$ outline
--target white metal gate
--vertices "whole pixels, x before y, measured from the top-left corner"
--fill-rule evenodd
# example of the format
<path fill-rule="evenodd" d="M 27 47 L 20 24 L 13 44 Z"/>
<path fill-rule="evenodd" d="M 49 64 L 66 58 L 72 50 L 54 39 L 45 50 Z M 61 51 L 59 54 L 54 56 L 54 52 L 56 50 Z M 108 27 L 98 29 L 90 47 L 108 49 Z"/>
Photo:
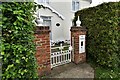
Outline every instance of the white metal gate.
<path fill-rule="evenodd" d="M 55 47 L 50 49 L 59 49 L 59 51 L 53 52 L 51 52 L 51 68 L 61 65 L 71 62 L 71 51 L 70 48 L 69 50 L 70 46 L 70 45 L 66 47 L 69 47 L 67 50 L 65 50 L 63 49 L 67 46 L 62 46 L 62 45 L 61 43 L 60 47 Z"/>

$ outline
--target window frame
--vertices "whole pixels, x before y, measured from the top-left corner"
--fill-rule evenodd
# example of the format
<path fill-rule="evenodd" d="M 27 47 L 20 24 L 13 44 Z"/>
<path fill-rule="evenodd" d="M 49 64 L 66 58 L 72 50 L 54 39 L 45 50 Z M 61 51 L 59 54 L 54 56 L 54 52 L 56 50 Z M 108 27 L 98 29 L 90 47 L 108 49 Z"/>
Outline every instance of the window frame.
<path fill-rule="evenodd" d="M 72 0 L 72 11 L 75 12 L 79 10 L 80 8 L 80 1 L 78 0 Z M 77 3 L 79 3 L 78 5 L 77 7 Z M 73 3 L 74 3 L 74 4 L 73 5 Z"/>
<path fill-rule="evenodd" d="M 45 26 L 49 26 L 50 30 L 51 30 L 50 35 L 50 40 L 52 40 L 52 16 L 44 16 L 43 15 L 39 16 L 43 19 L 43 25 Z M 48 25 L 46 24 L 48 20 L 49 23 L 50 21 L 50 25 Z"/>
<path fill-rule="evenodd" d="M 40 17 L 44 20 L 42 21 L 45 22 L 44 24 L 43 22 L 44 25 L 49 26 L 47 25 L 46 24 L 46 21 L 50 21 L 50 24 L 51 24 L 51 20 L 52 22 L 51 17 L 52 16 L 42 16 Z M 49 25 L 50 26 L 52 25 Z"/>
<path fill-rule="evenodd" d="M 49 0 L 38 0 L 39 3 L 45 3 L 49 4 Z"/>

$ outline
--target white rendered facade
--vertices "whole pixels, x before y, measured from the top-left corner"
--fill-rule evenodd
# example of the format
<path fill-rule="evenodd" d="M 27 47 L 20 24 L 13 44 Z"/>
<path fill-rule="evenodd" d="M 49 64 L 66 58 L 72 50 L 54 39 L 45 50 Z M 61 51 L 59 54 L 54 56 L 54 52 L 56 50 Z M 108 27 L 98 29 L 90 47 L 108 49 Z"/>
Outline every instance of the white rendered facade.
<path fill-rule="evenodd" d="M 95 6 L 104 2 L 114 1 L 116 0 L 108 0 L 110 1 L 106 0 L 36 0 L 34 1 L 38 3 L 36 4 L 42 5 L 46 8 L 39 8 L 41 9 L 37 10 L 37 13 L 40 13 L 41 18 L 43 18 L 44 25 L 46 25 L 50 26 L 51 32 L 51 40 L 55 42 L 58 41 L 70 40 L 70 29 L 73 24 L 72 23 L 73 18 L 74 20 L 74 15 L 76 11 L 86 8 L 90 7 Z"/>
<path fill-rule="evenodd" d="M 54 41 L 69 40 L 70 40 L 70 28 L 72 25 L 72 21 L 74 17 L 74 13 L 78 10 L 79 7 L 79 10 L 85 8 L 85 7 L 90 5 L 90 1 L 88 0 L 38 0 L 34 1 L 37 2 L 37 3 L 44 6 L 45 7 L 47 8 L 41 8 L 38 10 L 37 10 L 40 14 L 40 15 L 42 18 L 47 17 L 50 19 L 48 23 L 45 23 L 45 20 L 42 21 L 44 21 L 44 25 L 49 25 L 51 30 L 51 40 Z"/>

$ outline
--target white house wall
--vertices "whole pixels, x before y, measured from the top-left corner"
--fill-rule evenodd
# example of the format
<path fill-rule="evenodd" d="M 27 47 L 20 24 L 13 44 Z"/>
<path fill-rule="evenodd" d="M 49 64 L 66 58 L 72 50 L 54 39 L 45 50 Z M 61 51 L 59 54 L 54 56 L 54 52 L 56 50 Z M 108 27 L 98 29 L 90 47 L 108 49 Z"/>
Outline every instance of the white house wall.
<path fill-rule="evenodd" d="M 53 41 L 64 40 L 70 40 L 70 29 L 72 25 L 72 21 L 74 17 L 75 12 L 72 11 L 72 0 L 49 0 L 50 4 L 49 2 L 50 8 L 51 6 L 53 10 L 57 12 L 57 14 L 52 12 L 51 10 L 47 9 L 40 9 L 40 14 L 43 16 L 51 16 L 51 21 L 52 21 L 51 25 L 52 29 L 51 28 L 52 35 L 52 39 Z M 86 8 L 90 7 L 91 6 L 92 7 L 94 5 L 100 4 L 101 3 L 107 1 L 107 0 L 92 0 L 92 4 L 90 5 L 90 4 L 89 0 L 88 1 L 86 0 L 79 0 L 80 2 L 80 10 Z M 56 23 L 60 23 L 60 26 L 58 27 L 57 28 Z M 120 1 L 120 0 L 108 0 L 110 1 Z M 62 18 L 59 17 L 62 15 Z"/>
<path fill-rule="evenodd" d="M 72 0 L 66 1 L 60 0 L 62 1 L 60 1 L 56 2 L 58 1 L 52 2 L 50 4 L 51 8 L 52 7 L 65 17 L 64 22 L 63 20 L 63 25 L 64 29 L 62 33 L 64 33 L 64 40 L 70 40 L 70 29 L 72 25 L 72 21 L 74 17 L 75 12 L 72 11 Z M 85 7 L 90 5 L 90 2 L 86 1 L 84 1 L 80 0 L 80 9 L 86 8 Z M 51 1 L 53 0 L 49 0 Z"/>
<path fill-rule="evenodd" d="M 41 17 L 42 16 L 51 16 L 51 24 L 52 30 L 51 28 L 52 36 L 53 41 L 57 41 L 57 40 L 65 38 L 62 36 L 64 36 L 63 29 L 63 23 L 62 25 L 63 21 L 63 20 L 57 16 L 57 15 L 53 13 L 48 9 L 46 8 L 47 9 L 40 8 L 42 9 L 39 9 Z M 58 27 L 56 25 L 57 21 L 58 22 L 62 24 Z"/>
<path fill-rule="evenodd" d="M 54 10 L 56 10 L 66 18 L 64 20 L 63 23 L 64 30 L 61 32 L 64 33 L 64 40 L 69 39 L 70 39 L 70 27 L 72 26 L 72 22 L 73 12 L 71 10 L 71 2 L 52 2 L 51 4 L 53 5 L 50 5 L 56 9 Z"/>
<path fill-rule="evenodd" d="M 55 10 L 63 16 L 64 16 L 64 19 L 62 19 L 57 15 L 54 13 L 53 13 L 48 9 L 40 9 L 40 14 L 43 16 L 53 16 L 51 17 L 52 25 L 52 31 L 51 29 L 52 35 L 52 39 L 53 41 L 64 40 L 70 40 L 70 29 L 72 25 L 72 21 L 74 17 L 75 12 L 72 11 L 72 0 L 58 0 L 54 1 L 52 0 L 48 0 L 50 1 L 49 5 Z M 80 2 L 80 9 L 86 8 L 85 7 L 90 5 L 90 2 L 83 0 L 79 0 Z M 60 25 L 58 28 L 56 25 L 57 22 L 61 24 Z"/>
<path fill-rule="evenodd" d="M 52 19 L 52 40 L 55 41 L 63 40 L 64 38 L 64 33 L 63 32 L 64 28 L 63 24 L 63 20 L 62 20 L 55 15 Z M 56 26 L 56 23 L 60 23 L 60 26 Z"/>
<path fill-rule="evenodd" d="M 80 1 L 80 9 L 88 8 L 90 6 L 90 2 L 86 1 Z"/>

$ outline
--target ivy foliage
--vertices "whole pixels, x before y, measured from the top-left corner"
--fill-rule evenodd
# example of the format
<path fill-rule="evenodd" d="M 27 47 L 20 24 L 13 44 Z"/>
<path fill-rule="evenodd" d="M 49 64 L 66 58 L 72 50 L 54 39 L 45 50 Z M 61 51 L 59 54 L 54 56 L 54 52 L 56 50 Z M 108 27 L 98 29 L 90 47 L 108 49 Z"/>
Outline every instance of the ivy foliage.
<path fill-rule="evenodd" d="M 99 65 L 103 67 L 110 68 L 114 69 L 119 67 L 120 65 L 120 2 L 112 2 L 108 3 L 104 3 L 95 7 L 93 7 L 86 9 L 81 10 L 75 13 L 75 15 L 74 24 L 78 16 L 80 16 L 82 24 L 82 26 L 87 28 L 88 29 L 87 38 L 87 46 L 86 44 L 87 50 L 87 57 L 94 61 L 95 62 Z"/>
<path fill-rule="evenodd" d="M 1 22 L 2 17 L 2 13 L 1 6 L 2 8 L 1 3 L 0 1 L 0 44 L 1 46 L 2 42 L 1 40 L 2 38 L 2 30 L 1 32 L 2 28 L 1 25 L 2 27 L 2 20 Z M 1 78 L 2 75 L 2 58 L 0 53 L 0 76 Z M 1 52 L 2 47 L 0 46 L 0 52 Z"/>
<path fill-rule="evenodd" d="M 36 78 L 38 77 L 37 70 L 36 60 L 34 55 L 35 51 L 35 46 L 33 41 L 34 39 L 34 26 L 35 26 L 32 21 L 33 21 L 34 17 L 33 16 L 33 11 L 34 3 L 32 2 L 12 2 L 6 3 L 8 2 L 3 2 L 2 5 L 2 54 L 1 52 L 3 62 L 2 67 L 2 73 L 3 78 L 1 79 L 16 78 L 24 78 L 22 79 L 29 78 Z"/>

